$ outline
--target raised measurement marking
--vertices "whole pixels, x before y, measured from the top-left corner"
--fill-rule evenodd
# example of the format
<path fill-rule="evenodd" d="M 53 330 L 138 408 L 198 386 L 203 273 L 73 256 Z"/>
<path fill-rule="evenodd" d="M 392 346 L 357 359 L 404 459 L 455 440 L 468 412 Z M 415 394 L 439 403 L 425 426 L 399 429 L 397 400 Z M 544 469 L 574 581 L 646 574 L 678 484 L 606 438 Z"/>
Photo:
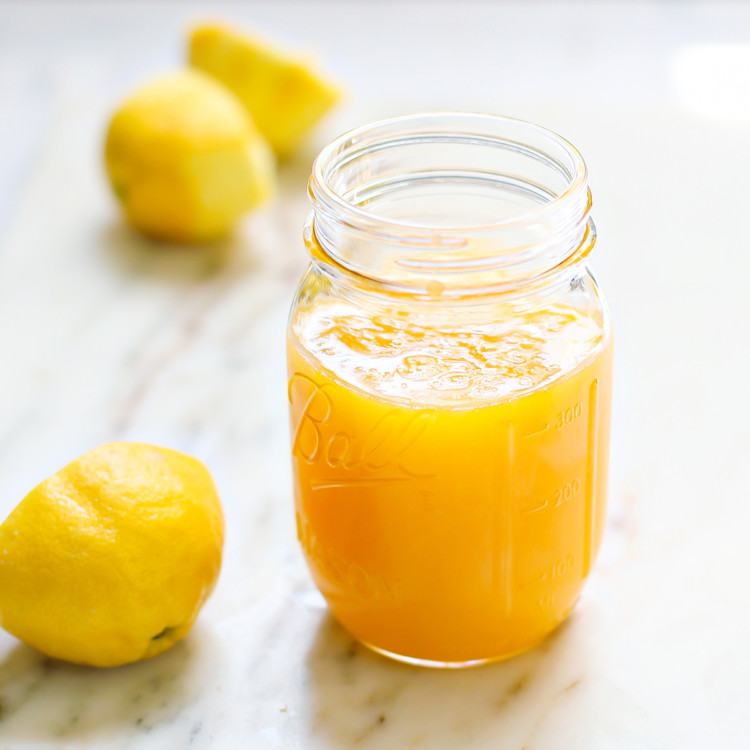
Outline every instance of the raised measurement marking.
<path fill-rule="evenodd" d="M 570 573 L 574 570 L 576 563 L 576 558 L 573 553 L 569 553 L 566 557 L 559 559 L 539 574 L 533 578 L 528 580 L 521 584 L 521 588 L 528 588 L 541 585 L 549 580 L 559 579 Z"/>
<path fill-rule="evenodd" d="M 562 577 L 567 573 L 573 570 L 575 563 L 575 555 L 571 553 L 557 561 L 552 567 L 552 578 L 557 579 Z"/>
<path fill-rule="evenodd" d="M 582 416 L 582 402 L 578 402 L 573 405 L 557 413 L 555 423 L 555 428 L 559 430 L 569 425 Z"/>
<path fill-rule="evenodd" d="M 541 596 L 539 600 L 539 604 L 540 608 L 544 609 L 548 609 L 552 607 L 554 603 L 555 599 L 555 594 L 552 592 L 548 592 Z"/>
<path fill-rule="evenodd" d="M 579 492 L 581 484 L 579 479 L 575 478 L 574 480 L 557 489 L 554 494 L 554 507 L 558 507 L 574 498 Z"/>
<path fill-rule="evenodd" d="M 547 508 L 554 508 L 559 507 L 572 500 L 577 496 L 581 488 L 581 480 L 577 477 L 571 481 L 557 488 L 552 495 L 539 504 L 532 506 L 527 506 L 521 509 L 522 515 L 528 515 L 540 512 Z"/>
<path fill-rule="evenodd" d="M 548 423 L 542 427 L 538 429 L 523 435 L 524 438 L 530 438 L 538 436 L 544 434 L 550 430 L 550 424 Z"/>
<path fill-rule="evenodd" d="M 521 584 L 520 588 L 522 589 L 540 585 L 547 580 L 547 574 L 543 572 L 534 578 L 530 580 L 528 580 Z"/>

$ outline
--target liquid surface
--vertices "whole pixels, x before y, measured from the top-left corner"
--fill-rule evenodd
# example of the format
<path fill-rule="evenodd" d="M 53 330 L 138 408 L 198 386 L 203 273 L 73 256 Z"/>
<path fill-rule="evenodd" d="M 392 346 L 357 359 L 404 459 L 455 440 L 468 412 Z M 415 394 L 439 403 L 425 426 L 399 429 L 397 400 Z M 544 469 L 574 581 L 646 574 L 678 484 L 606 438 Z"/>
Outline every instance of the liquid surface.
<path fill-rule="evenodd" d="M 472 323 L 470 330 L 428 325 L 413 315 L 386 314 L 369 316 L 339 302 L 318 305 L 298 328 L 302 347 L 329 372 L 373 395 L 407 400 L 411 403 L 466 405 L 483 400 L 496 400 L 538 387 L 560 375 L 569 372 L 589 356 L 602 340 L 602 330 L 592 320 L 570 309 L 557 307 L 491 322 Z"/>
<path fill-rule="evenodd" d="M 392 654 L 427 661 L 457 663 L 508 656 L 534 644 L 559 623 L 574 604 L 598 548 L 603 528 L 607 474 L 612 344 L 597 325 L 572 309 L 554 307 L 459 328 L 429 326 L 412 315 L 368 316 L 337 303 L 317 304 L 292 320 L 288 359 L 298 535 L 312 573 L 334 614 L 358 639 Z"/>

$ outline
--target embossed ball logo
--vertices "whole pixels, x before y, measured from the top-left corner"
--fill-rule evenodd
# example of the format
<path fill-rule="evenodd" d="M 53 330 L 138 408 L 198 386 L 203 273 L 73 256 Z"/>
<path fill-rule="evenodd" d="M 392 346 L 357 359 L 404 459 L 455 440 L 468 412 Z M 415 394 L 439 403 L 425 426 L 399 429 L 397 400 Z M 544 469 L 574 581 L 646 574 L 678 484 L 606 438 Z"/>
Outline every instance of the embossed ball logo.
<path fill-rule="evenodd" d="M 358 432 L 354 435 L 350 430 L 353 421 L 337 413 L 329 384 L 320 384 L 303 373 L 294 373 L 289 381 L 288 395 L 292 410 L 292 453 L 297 459 L 320 467 L 322 475 L 311 480 L 311 487 L 318 489 L 357 484 L 375 484 L 433 478 L 436 474 L 415 466 L 414 449 L 437 416 L 434 409 L 409 410 L 402 407 L 383 412 L 369 424 L 357 419 Z M 356 472 L 356 476 L 349 476 L 349 472 Z"/>

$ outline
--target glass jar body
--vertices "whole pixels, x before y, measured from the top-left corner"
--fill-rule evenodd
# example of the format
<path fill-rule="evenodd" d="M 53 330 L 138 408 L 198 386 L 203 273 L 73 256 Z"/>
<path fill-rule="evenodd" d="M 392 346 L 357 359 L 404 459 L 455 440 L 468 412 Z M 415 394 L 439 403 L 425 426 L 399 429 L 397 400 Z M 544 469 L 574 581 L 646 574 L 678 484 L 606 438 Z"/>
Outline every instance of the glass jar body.
<path fill-rule="evenodd" d="M 564 619 L 576 601 L 602 539 L 606 502 L 611 386 L 612 337 L 606 307 L 586 266 L 572 269 L 555 287 L 521 299 L 491 297 L 467 303 L 397 299 L 386 294 L 356 295 L 314 264 L 302 283 L 290 316 L 288 339 L 289 392 L 297 533 L 312 575 L 335 617 L 360 641 L 391 656 L 421 663 L 460 665 L 507 657 L 534 645 Z"/>
<path fill-rule="evenodd" d="M 361 642 L 394 658 L 431 666 L 464 666 L 508 657 L 537 643 L 568 615 L 579 595 L 602 539 L 606 502 L 612 368 L 612 336 L 608 310 L 585 260 L 595 241 L 585 164 L 573 146 L 544 128 L 505 118 L 459 113 L 429 113 L 364 126 L 332 142 L 315 161 L 310 187 L 314 210 L 304 236 L 313 261 L 293 303 L 288 330 L 288 378 L 297 533 L 311 573 L 335 617 Z"/>

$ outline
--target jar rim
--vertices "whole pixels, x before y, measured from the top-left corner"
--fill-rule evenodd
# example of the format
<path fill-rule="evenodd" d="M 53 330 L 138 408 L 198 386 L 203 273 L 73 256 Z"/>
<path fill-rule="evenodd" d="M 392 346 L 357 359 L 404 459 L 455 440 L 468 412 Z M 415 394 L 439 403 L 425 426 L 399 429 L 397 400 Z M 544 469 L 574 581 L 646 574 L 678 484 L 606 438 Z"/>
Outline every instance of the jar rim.
<path fill-rule="evenodd" d="M 500 220 L 472 224 L 440 225 L 439 230 L 442 234 L 457 234 L 490 233 L 494 230 L 504 230 L 516 224 L 542 219 L 578 194 L 588 194 L 588 173 L 586 163 L 577 148 L 566 139 L 546 127 L 517 118 L 486 113 L 455 111 L 438 111 L 405 115 L 383 119 L 350 129 L 336 138 L 322 149 L 314 161 L 309 184 L 309 195 L 315 206 L 329 213 L 334 212 L 348 224 L 355 225 L 361 222 L 378 225 L 379 230 L 396 233 L 411 230 L 417 232 L 435 229 L 431 224 L 386 217 L 360 207 L 332 188 L 330 181 L 333 172 L 347 162 L 342 158 L 362 148 L 361 143 L 370 136 L 369 148 L 396 145 L 405 139 L 397 133 L 413 126 L 423 125 L 423 129 L 411 131 L 407 138 L 427 137 L 453 133 L 470 139 L 499 140 L 500 136 L 487 132 L 494 128 L 508 127 L 538 136 L 554 147 L 569 160 L 570 166 L 567 172 L 568 185 L 563 191 L 529 211 Z M 390 137 L 373 139 L 379 132 L 384 134 L 393 130 Z M 476 129 L 466 130 L 465 125 L 474 125 Z M 436 131 L 437 122 L 442 122 L 442 127 Z"/>
<path fill-rule="evenodd" d="M 322 250 L 344 267 L 360 276 L 407 288 L 425 288 L 429 285 L 451 290 L 519 285 L 564 265 L 568 259 L 587 255 L 595 234 L 589 215 L 591 204 L 586 165 L 579 151 L 562 137 L 544 127 L 516 119 L 494 115 L 460 112 L 430 112 L 387 119 L 350 130 L 326 145 L 314 163 L 308 189 L 313 206 L 313 233 Z M 491 221 L 474 222 L 472 217 L 489 214 Z M 455 225 L 455 216 L 471 217 L 467 222 Z M 426 215 L 426 223 L 415 219 Z"/>

